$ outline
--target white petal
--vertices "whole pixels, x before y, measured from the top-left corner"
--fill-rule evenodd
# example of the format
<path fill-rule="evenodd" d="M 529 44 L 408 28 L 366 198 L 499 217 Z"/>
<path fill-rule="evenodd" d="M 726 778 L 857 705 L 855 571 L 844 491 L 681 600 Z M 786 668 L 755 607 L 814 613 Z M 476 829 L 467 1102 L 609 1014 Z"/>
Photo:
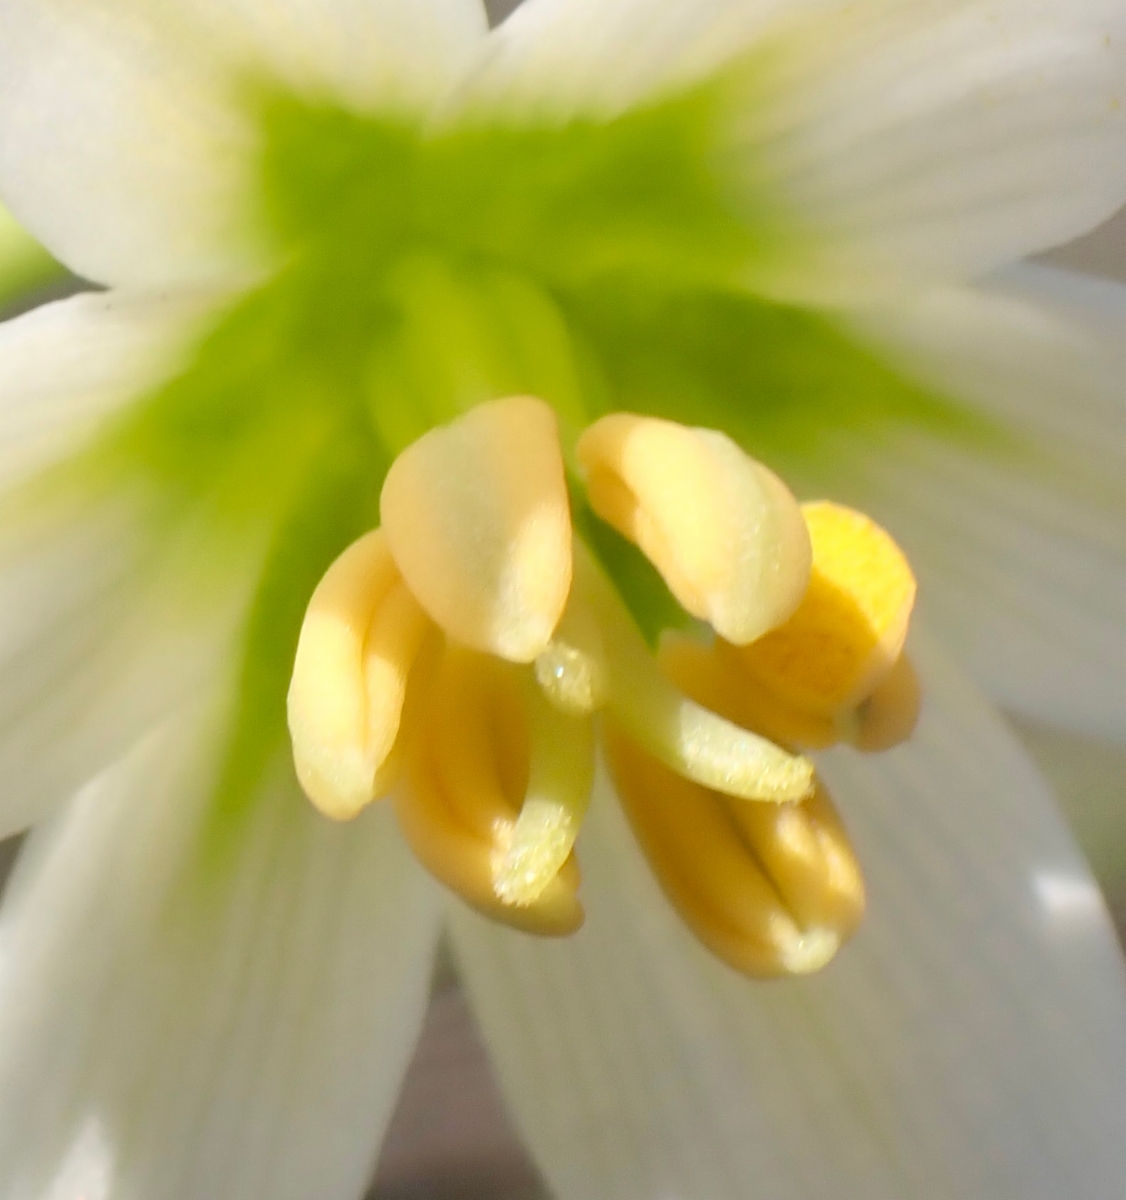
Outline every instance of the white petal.
<path fill-rule="evenodd" d="M 279 79 L 287 86 L 341 95 L 354 103 L 428 100 L 447 87 L 486 28 L 480 0 L 190 0 L 153 5 L 137 0 L 4 0 L 0 5 L 0 192 L 22 222 L 75 272 L 103 282 L 165 284 L 223 277 L 250 269 L 261 253 L 250 234 L 252 177 L 259 134 L 240 95 L 247 73 Z"/>
<path fill-rule="evenodd" d="M 862 0 L 819 12 L 764 45 L 763 80 L 748 72 L 748 109 L 737 138 L 749 183 L 783 197 L 805 233 L 800 248 L 786 247 L 760 281 L 775 294 L 853 303 L 859 295 L 931 280 L 969 278 L 1075 236 L 1110 216 L 1126 199 L 1126 8 L 1116 0 L 1057 4 L 1047 0 Z"/>
<path fill-rule="evenodd" d="M 1011 717 L 1010 721 L 1025 747 L 1052 786 L 1060 805 L 1114 911 L 1126 900 L 1126 805 L 1123 800 L 1126 777 L 1126 748 L 1100 739 L 1085 737 L 1042 724 Z"/>
<path fill-rule="evenodd" d="M 899 305 L 875 319 L 881 347 L 913 374 L 994 420 L 1013 445 L 938 440 L 920 435 L 887 438 L 856 449 L 841 445 L 833 487 L 884 519 L 918 568 L 922 609 L 978 680 L 1005 706 L 1047 722 L 1124 742 L 1126 733 L 1126 456 L 1126 286 L 1025 266 L 976 291 L 951 290 Z"/>
<path fill-rule="evenodd" d="M 195 299 L 159 302 L 133 297 L 90 295 L 51 305 L 0 326 L 0 777 L 6 782 L 0 802 L 0 836 L 24 827 L 110 762 L 228 659 L 264 549 L 263 531 L 251 532 L 211 576 L 204 604 L 184 588 L 184 578 L 199 578 L 200 563 L 214 560 L 224 549 L 194 513 L 174 525 L 160 519 L 155 496 L 132 483 L 114 491 L 81 488 L 32 505 L 18 488 L 37 472 L 62 462 L 137 396 L 175 370 L 206 309 Z"/>
<path fill-rule="evenodd" d="M 786 298 L 846 302 L 924 279 L 967 278 L 1074 236 L 1109 216 L 1126 198 L 1126 10 L 1117 0 L 1054 3 L 1043 0 L 844 0 L 529 0 L 498 32 L 474 82 L 474 95 L 502 105 L 548 106 L 554 113 L 611 113 L 729 68 L 733 80 L 724 128 L 717 134 L 715 162 L 744 201 L 751 223 L 774 211 L 781 223 L 779 237 L 764 239 L 745 277 L 752 286 Z"/>
<path fill-rule="evenodd" d="M 209 797 L 217 727 L 214 710 L 172 724 L 96 782 L 28 842 L 0 919 L 0 1197 L 102 1200 L 208 1200 L 268 1196 L 283 1200 L 355 1200 L 365 1185 L 424 1011 L 440 911 L 434 890 L 404 850 L 385 810 L 344 827 L 332 826 L 312 813 L 284 766 L 247 810 L 218 819 Z"/>
<path fill-rule="evenodd" d="M 849 1200 L 952 1200 L 970 1196 L 1001 1200 L 1105 1200 L 1126 1188 L 1126 982 L 1114 935 L 1095 887 L 1042 783 L 1012 738 L 970 687 L 927 646 L 915 645 L 927 688 L 926 712 L 914 743 L 877 759 L 845 753 L 827 765 L 829 787 L 844 812 L 869 879 L 869 918 L 854 942 L 820 976 L 764 985 L 741 980 L 688 940 L 649 879 L 616 811 L 601 794 L 581 853 L 587 925 L 565 944 L 537 942 L 495 930 L 465 913 L 454 918 L 459 958 L 515 1117 L 561 1200 L 598 1196 L 636 1200 Z"/>
<path fill-rule="evenodd" d="M 77 450 L 104 421 L 116 415 L 132 400 L 159 385 L 185 365 L 189 351 L 205 325 L 213 298 L 185 293 L 173 297 L 143 293 L 115 292 L 84 294 L 38 308 L 18 318 L 0 324 L 0 489 L 6 490 L 46 466 Z"/>

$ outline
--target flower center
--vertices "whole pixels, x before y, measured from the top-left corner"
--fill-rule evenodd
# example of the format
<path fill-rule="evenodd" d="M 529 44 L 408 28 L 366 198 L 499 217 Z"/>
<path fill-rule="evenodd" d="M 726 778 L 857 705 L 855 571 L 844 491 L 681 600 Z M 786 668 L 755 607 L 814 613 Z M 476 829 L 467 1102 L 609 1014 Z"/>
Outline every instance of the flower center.
<path fill-rule="evenodd" d="M 915 588 L 909 569 L 891 539 L 864 517 L 830 504 L 800 506 L 779 479 L 722 434 L 628 414 L 606 416 L 578 437 L 573 461 L 594 513 L 642 549 L 682 607 L 700 622 L 700 636 L 668 635 L 655 658 L 598 559 L 572 526 L 564 455 L 554 412 L 539 399 L 516 397 L 486 403 L 417 439 L 394 461 L 382 490 L 380 528 L 361 537 L 334 562 L 312 596 L 301 632 L 289 694 L 289 723 L 298 777 L 313 803 L 328 817 L 347 820 L 380 796 L 392 795 L 401 828 L 424 866 L 465 901 L 496 919 L 542 934 L 571 933 L 582 921 L 575 845 L 590 800 L 600 742 L 623 807 L 663 889 L 694 933 L 725 961 L 753 975 L 796 973 L 822 966 L 857 925 L 863 909 L 863 881 L 840 822 L 800 747 L 838 740 L 885 742 L 910 731 L 913 699 L 901 653 Z"/>

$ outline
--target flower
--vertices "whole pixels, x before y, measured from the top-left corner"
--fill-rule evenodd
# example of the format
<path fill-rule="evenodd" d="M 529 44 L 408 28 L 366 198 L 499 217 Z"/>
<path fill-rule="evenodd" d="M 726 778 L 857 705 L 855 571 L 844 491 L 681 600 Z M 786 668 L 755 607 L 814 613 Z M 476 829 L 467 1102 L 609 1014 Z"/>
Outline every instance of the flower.
<path fill-rule="evenodd" d="M 592 420 L 626 410 L 727 434 L 806 495 L 832 495 L 873 513 L 905 547 L 920 577 L 925 617 L 994 697 L 1022 712 L 1121 737 L 1121 289 L 1009 263 L 1095 224 L 1126 196 L 1121 95 L 1126 14 L 1116 1 L 868 0 L 784 6 L 764 0 L 534 0 L 491 35 L 472 0 L 1 1 L 0 6 L 0 192 L 21 222 L 66 264 L 112 290 L 45 307 L 0 328 L 0 590 L 5 830 L 36 823 L 0 913 L 0 1183 L 9 1196 L 351 1196 L 363 1189 L 420 1021 L 436 940 L 444 923 L 521 1130 L 559 1196 L 1091 1196 L 1122 1191 L 1126 1020 L 1121 963 L 1095 887 L 1030 764 L 977 690 L 921 630 L 911 649 L 927 699 L 914 741 L 876 760 L 828 754 L 819 764 L 869 875 L 870 916 L 851 946 L 820 976 L 754 986 L 699 948 L 667 908 L 601 774 L 579 844 L 587 924 L 559 942 L 518 936 L 442 898 L 375 806 L 343 826 L 316 817 L 293 782 L 283 706 L 303 612 L 336 555 L 377 523 L 376 498 L 393 461 L 480 402 L 530 394 L 550 403 L 570 448 Z M 572 493 L 571 515 L 645 635 L 681 620 L 643 561 Z"/>

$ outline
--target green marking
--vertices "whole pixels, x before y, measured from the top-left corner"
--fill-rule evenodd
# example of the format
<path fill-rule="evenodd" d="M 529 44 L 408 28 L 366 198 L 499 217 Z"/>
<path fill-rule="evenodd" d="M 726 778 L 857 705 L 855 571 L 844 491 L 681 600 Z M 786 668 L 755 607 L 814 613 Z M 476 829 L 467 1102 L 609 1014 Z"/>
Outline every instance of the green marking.
<path fill-rule="evenodd" d="M 275 93 L 259 99 L 264 131 L 262 213 L 286 267 L 219 316 L 184 373 L 132 407 L 71 470 L 118 484 L 137 479 L 159 491 L 162 522 L 204 513 L 217 535 L 259 528 L 270 543 L 247 619 L 230 739 L 203 847 L 208 861 L 220 863 L 285 745 L 285 697 L 298 631 L 309 596 L 333 556 L 378 520 L 378 495 L 392 457 L 422 433 L 484 399 L 521 392 L 542 396 L 556 408 L 572 473 L 574 440 L 583 426 L 607 410 L 628 409 L 726 430 L 752 453 L 771 463 L 832 448 L 833 433 L 907 422 L 957 437 L 976 436 L 973 424 L 956 406 L 913 385 L 852 340 L 828 315 L 770 303 L 737 290 L 755 263 L 785 253 L 797 234 L 768 202 L 738 192 L 720 171 L 714 143 L 724 91 L 717 84 L 608 121 L 478 123 L 431 133 L 400 117 L 369 117 Z M 575 488 L 575 519 L 651 643 L 665 627 L 689 623 L 647 559 L 596 518 Z M 205 589 L 217 566 L 203 563 L 186 585 Z"/>
<path fill-rule="evenodd" d="M 695 620 L 680 607 L 657 570 L 639 549 L 596 515 L 577 486 L 571 485 L 572 513 L 575 528 L 611 580 L 638 628 L 650 647 L 655 649 L 661 633 L 667 629 L 690 629 L 696 626 Z"/>

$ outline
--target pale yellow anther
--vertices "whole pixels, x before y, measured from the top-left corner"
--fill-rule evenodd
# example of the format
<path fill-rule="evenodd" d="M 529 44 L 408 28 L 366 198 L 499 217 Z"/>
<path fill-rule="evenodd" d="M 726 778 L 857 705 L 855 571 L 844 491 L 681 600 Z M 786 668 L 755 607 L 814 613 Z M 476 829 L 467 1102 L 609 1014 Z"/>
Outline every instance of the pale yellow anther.
<path fill-rule="evenodd" d="M 549 405 L 532 397 L 515 397 L 481 404 L 448 426 L 431 430 L 400 454 L 388 472 L 381 498 L 382 520 L 395 561 L 416 599 L 448 636 L 465 645 L 513 661 L 532 662 L 547 645 L 563 611 L 571 583 L 571 521 L 556 419 Z"/>
<path fill-rule="evenodd" d="M 688 926 L 707 947 L 737 969 L 753 976 L 802 974 L 822 968 L 856 927 L 864 907 L 863 883 L 845 837 L 826 798 L 820 794 L 803 803 L 772 806 L 738 803 L 669 771 L 610 724 L 606 736 L 609 764 L 626 814 L 660 884 Z"/>
<path fill-rule="evenodd" d="M 327 817 L 342 820 L 351 818 L 389 786 L 388 763 L 399 732 L 409 673 L 431 624 L 403 584 L 382 533 L 377 529 L 355 542 L 332 564 L 311 598 L 301 630 L 288 697 L 288 719 L 297 777 L 311 800 Z"/>
<path fill-rule="evenodd" d="M 890 536 L 863 514 L 831 503 L 820 502 L 802 506 L 813 545 L 813 569 L 807 593 L 793 616 L 781 627 L 739 651 L 745 668 L 782 702 L 811 713 L 834 716 L 856 707 L 872 693 L 900 659 L 917 588 L 909 564 Z"/>
<path fill-rule="evenodd" d="M 748 643 L 787 619 L 800 602 L 809 581 L 811 542 L 797 502 L 775 474 L 748 456 L 722 432 L 687 427 L 659 419 L 620 413 L 604 417 L 584 432 L 576 448 L 593 509 L 605 520 L 638 545 L 657 568 L 686 611 L 709 622 L 722 636 L 738 644 Z"/>
<path fill-rule="evenodd" d="M 581 924 L 583 913 L 577 898 L 579 876 L 571 850 L 589 794 L 592 757 L 589 722 L 577 723 L 556 712 L 539 696 L 540 710 L 529 709 L 530 679 L 526 688 L 504 663 L 455 647 L 447 647 L 431 685 L 422 729 L 410 747 L 407 786 L 396 791 L 395 804 L 400 824 L 417 857 L 437 878 L 486 915 L 531 932 L 551 935 L 571 932 Z M 552 728 L 555 721 L 567 722 L 567 729 Z"/>

